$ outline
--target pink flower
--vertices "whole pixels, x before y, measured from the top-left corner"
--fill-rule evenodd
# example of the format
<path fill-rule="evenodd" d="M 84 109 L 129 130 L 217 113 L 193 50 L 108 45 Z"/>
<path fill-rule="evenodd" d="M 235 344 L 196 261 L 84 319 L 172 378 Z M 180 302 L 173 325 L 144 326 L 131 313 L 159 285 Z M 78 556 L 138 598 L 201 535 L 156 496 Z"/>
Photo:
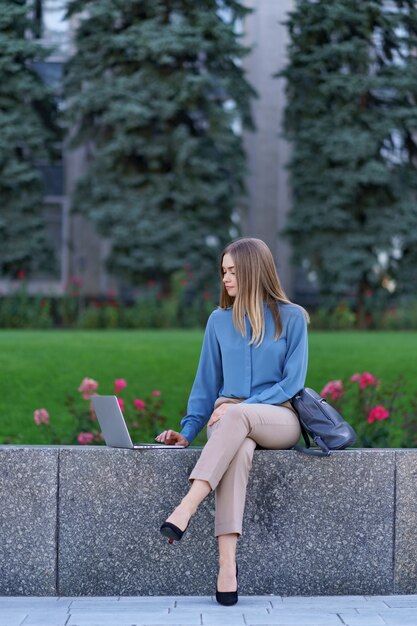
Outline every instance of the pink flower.
<path fill-rule="evenodd" d="M 118 403 L 121 410 L 122 412 L 124 409 L 124 400 L 121 398 L 117 398 Z"/>
<path fill-rule="evenodd" d="M 144 401 L 140 399 L 135 399 L 133 403 L 135 407 L 137 410 L 141 410 L 145 409 L 145 403 Z"/>
<path fill-rule="evenodd" d="M 98 383 L 94 380 L 86 377 L 82 381 L 78 390 L 82 395 L 83 399 L 89 400 L 94 393 L 98 387 Z"/>
<path fill-rule="evenodd" d="M 132 423 L 132 427 L 139 427 L 140 425 L 140 423 L 135 421 L 133 422 Z"/>
<path fill-rule="evenodd" d="M 373 385 L 377 385 L 379 381 L 378 380 L 378 379 L 368 372 L 365 372 L 360 375 L 359 385 L 361 389 L 365 388 L 368 386 Z"/>
<path fill-rule="evenodd" d="M 372 423 L 376 420 L 380 421 L 388 418 L 390 414 L 390 412 L 381 405 L 376 405 L 378 406 L 373 407 L 369 413 L 367 419 L 368 423 Z"/>
<path fill-rule="evenodd" d="M 161 395 L 161 392 L 157 390 L 153 390 L 155 391 L 152 391 L 152 396 L 156 396 L 156 397 Z"/>
<path fill-rule="evenodd" d="M 379 383 L 378 379 L 369 372 L 364 372 L 362 373 L 355 373 L 350 379 L 351 382 L 359 382 L 360 389 L 364 389 L 368 386 L 374 385 L 378 385 Z"/>
<path fill-rule="evenodd" d="M 334 400 L 343 397 L 344 391 L 343 384 L 341 380 L 332 380 L 327 383 L 320 393 L 321 396 L 325 398 L 325 397 L 330 396 Z"/>
<path fill-rule="evenodd" d="M 127 387 L 127 383 L 125 379 L 115 379 L 114 384 L 114 391 L 116 394 L 126 387 Z"/>
<path fill-rule="evenodd" d="M 41 408 L 39 409 L 34 411 L 34 420 L 37 425 L 39 425 L 42 423 L 49 425 L 49 415 L 45 408 Z"/>
<path fill-rule="evenodd" d="M 93 441 L 94 440 L 94 436 L 92 433 L 88 432 L 83 432 L 79 434 L 78 439 L 77 437 L 78 441 L 81 445 L 87 445 Z"/>

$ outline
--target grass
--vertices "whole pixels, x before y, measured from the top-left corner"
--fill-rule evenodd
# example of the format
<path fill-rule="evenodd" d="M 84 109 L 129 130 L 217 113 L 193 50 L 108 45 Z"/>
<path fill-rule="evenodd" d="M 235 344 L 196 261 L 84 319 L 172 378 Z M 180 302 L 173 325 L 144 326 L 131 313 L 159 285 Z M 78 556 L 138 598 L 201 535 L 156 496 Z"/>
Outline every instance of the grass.
<path fill-rule="evenodd" d="M 185 414 L 187 401 L 197 366 L 203 333 L 197 330 L 103 331 L 0 331 L 0 391 L 1 405 L 0 442 L 17 437 L 20 443 L 45 443 L 42 434 L 33 421 L 33 410 L 44 406 L 57 423 L 63 439 L 71 430 L 71 421 L 63 404 L 68 392 L 78 396 L 77 388 L 85 375 L 99 381 L 99 393 L 112 393 L 113 379 L 125 377 L 132 398 L 143 398 L 155 389 L 161 390 L 165 402 L 164 413 L 169 419 L 169 426 L 178 429 L 180 417 Z M 347 377 L 357 371 L 370 371 L 386 383 L 401 373 L 405 375 L 407 391 L 414 393 L 417 376 L 417 332 L 333 332 L 311 331 L 309 342 L 310 355 L 307 385 L 319 391 L 328 380 Z M 203 443 L 206 435 L 202 433 L 196 444 Z"/>

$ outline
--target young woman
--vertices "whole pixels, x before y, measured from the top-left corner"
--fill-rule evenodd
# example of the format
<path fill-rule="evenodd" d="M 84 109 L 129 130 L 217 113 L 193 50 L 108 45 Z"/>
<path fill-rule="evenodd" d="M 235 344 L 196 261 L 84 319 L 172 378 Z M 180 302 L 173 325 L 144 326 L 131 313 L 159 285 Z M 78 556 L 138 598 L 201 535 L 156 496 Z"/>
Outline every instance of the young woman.
<path fill-rule="evenodd" d="M 241 535 L 247 483 L 256 444 L 269 449 L 287 449 L 296 444 L 300 435 L 299 421 L 289 400 L 304 386 L 308 354 L 307 331 L 308 314 L 302 308 L 289 301 L 280 283 L 272 255 L 267 245 L 259 239 L 243 238 L 230 243 L 221 255 L 221 288 L 220 307 L 211 314 L 207 322 L 199 365 L 188 403 L 187 414 L 181 421 L 182 432 L 167 430 L 156 437 L 155 441 L 188 446 L 207 423 L 208 440 L 190 476 L 191 486 L 187 494 L 161 527 L 161 533 L 171 541 L 180 540 L 198 506 L 211 491 L 215 489 L 215 534 L 218 540 L 219 566 L 216 595 L 217 601 L 227 606 L 238 601 L 236 553 L 237 538 Z"/>

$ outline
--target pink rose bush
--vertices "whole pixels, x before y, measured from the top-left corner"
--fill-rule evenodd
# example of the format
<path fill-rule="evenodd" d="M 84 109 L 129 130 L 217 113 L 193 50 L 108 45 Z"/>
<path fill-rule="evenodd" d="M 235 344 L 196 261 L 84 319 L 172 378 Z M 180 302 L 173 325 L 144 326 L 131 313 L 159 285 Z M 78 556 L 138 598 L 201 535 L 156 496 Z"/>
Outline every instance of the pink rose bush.
<path fill-rule="evenodd" d="M 83 399 L 90 400 L 91 396 L 94 395 L 94 394 L 98 387 L 98 383 L 94 380 L 90 378 L 84 378 L 81 383 L 78 389 L 78 390 L 82 395 Z"/>
<path fill-rule="evenodd" d="M 379 383 L 378 379 L 368 372 L 364 372 L 361 374 L 356 372 L 350 379 L 351 382 L 358 382 L 360 389 L 364 389 L 369 386 L 373 385 L 377 386 Z"/>
<path fill-rule="evenodd" d="M 373 407 L 369 413 L 367 419 L 368 423 L 372 424 L 375 420 L 383 420 L 388 418 L 390 414 L 390 412 L 381 405 L 376 405 L 378 406 Z"/>
<path fill-rule="evenodd" d="M 45 408 L 41 408 L 34 411 L 34 420 L 37 425 L 39 425 L 43 423 L 48 425 L 49 423 L 49 415 Z"/>
<path fill-rule="evenodd" d="M 125 379 L 116 379 L 114 382 L 114 393 L 116 394 L 120 392 L 122 390 L 127 387 L 127 383 Z"/>
<path fill-rule="evenodd" d="M 328 400 L 353 427 L 357 434 L 357 447 L 404 447 L 417 445 L 417 426 L 415 417 L 417 413 L 417 400 L 414 396 L 405 402 L 404 390 L 406 386 L 401 377 L 388 384 L 382 384 L 380 380 L 369 371 L 355 373 L 346 380 L 330 380 L 321 390 L 320 395 Z"/>
<path fill-rule="evenodd" d="M 56 444 L 63 443 L 67 444 L 76 443 L 83 445 L 97 444 L 102 445 L 104 442 L 94 410 L 92 399 L 96 394 L 100 384 L 95 379 L 84 377 L 78 388 L 82 403 L 70 394 L 64 403 L 74 422 L 74 429 L 71 437 L 62 442 L 55 429 L 55 425 L 50 423 L 50 417 L 48 411 L 44 408 L 37 409 L 34 413 L 35 424 L 48 432 L 50 442 Z M 166 419 L 161 413 L 163 403 L 161 390 L 153 390 L 145 400 L 137 398 L 129 399 L 120 395 L 129 386 L 124 378 L 116 378 L 113 383 L 113 392 L 116 396 L 120 408 L 124 415 L 130 433 L 133 440 L 153 441 L 154 437 L 161 431 Z M 104 396 L 109 392 L 102 391 Z"/>
<path fill-rule="evenodd" d="M 323 398 L 327 398 L 329 396 L 333 400 L 343 397 L 344 391 L 343 382 L 340 380 L 332 380 L 327 383 L 320 393 Z"/>
<path fill-rule="evenodd" d="M 77 438 L 78 442 L 82 445 L 86 445 L 91 444 L 94 440 L 95 436 L 93 433 L 89 432 L 83 433 L 83 432 L 79 434 Z"/>

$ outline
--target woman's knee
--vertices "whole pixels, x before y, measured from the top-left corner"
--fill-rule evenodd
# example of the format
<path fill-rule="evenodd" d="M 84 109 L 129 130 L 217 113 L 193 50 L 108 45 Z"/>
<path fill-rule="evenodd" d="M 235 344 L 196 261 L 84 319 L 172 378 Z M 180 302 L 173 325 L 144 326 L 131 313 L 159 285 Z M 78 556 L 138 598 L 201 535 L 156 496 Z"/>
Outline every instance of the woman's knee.
<path fill-rule="evenodd" d="M 246 412 L 245 410 L 245 406 L 241 404 L 231 404 L 227 409 L 222 418 L 226 418 L 230 420 L 237 421 L 247 418 Z"/>

